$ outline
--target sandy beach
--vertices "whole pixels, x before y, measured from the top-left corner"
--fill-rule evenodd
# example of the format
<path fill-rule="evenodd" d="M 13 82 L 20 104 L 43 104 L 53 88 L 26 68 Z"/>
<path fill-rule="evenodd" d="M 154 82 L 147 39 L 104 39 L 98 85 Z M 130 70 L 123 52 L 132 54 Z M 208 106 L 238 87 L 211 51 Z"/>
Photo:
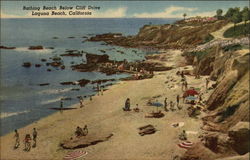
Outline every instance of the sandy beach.
<path fill-rule="evenodd" d="M 155 76 L 151 79 L 132 81 L 122 81 L 115 85 L 110 87 L 103 95 L 99 95 L 94 96 L 92 101 L 88 100 L 84 101 L 84 107 L 80 109 L 79 104 L 75 105 L 78 109 L 59 112 L 33 123 L 19 130 L 21 144 L 19 148 L 14 151 L 13 147 L 15 143 L 14 132 L 1 137 L 1 159 L 5 160 L 20 159 L 24 160 L 35 159 L 39 160 L 56 159 L 62 159 L 67 153 L 73 151 L 64 149 L 59 146 L 60 142 L 74 136 L 75 127 L 79 126 L 82 127 L 87 124 L 89 130 L 89 134 L 95 134 L 99 133 L 108 134 L 112 133 L 113 135 L 108 141 L 102 142 L 85 148 L 75 149 L 82 150 L 89 152 L 83 159 L 91 159 L 95 160 L 100 159 L 134 159 L 143 160 L 150 159 L 159 160 L 164 159 L 171 160 L 174 156 L 183 154 L 186 150 L 178 147 L 177 145 L 180 141 L 177 137 L 184 128 L 187 132 L 189 141 L 196 141 L 201 132 L 200 128 L 202 120 L 189 117 L 187 113 L 188 104 L 183 104 L 181 98 L 180 104 L 183 108 L 180 110 L 165 112 L 162 107 L 160 110 L 166 115 L 162 118 L 144 118 L 149 113 L 157 108 L 147 105 L 148 100 L 153 97 L 161 103 L 164 103 L 165 96 L 170 101 L 176 102 L 176 95 L 182 96 L 183 92 L 181 88 L 181 77 L 175 74 L 180 70 L 192 70 L 192 66 L 182 66 L 184 61 L 180 51 L 164 53 L 168 54 L 170 63 L 165 64 L 176 67 L 172 70 L 161 72 L 155 72 Z M 32 134 L 32 130 L 35 126 L 38 132 L 37 147 L 28 152 L 24 151 L 24 135 L 28 133 Z M 195 79 L 194 76 L 186 76 L 190 87 L 200 88 L 205 94 L 204 97 L 208 97 L 211 92 L 205 93 L 205 78 L 203 76 L 199 79 Z M 138 127 L 151 124 L 158 130 L 154 134 L 142 136 L 138 135 Z M 140 112 L 125 112 L 121 109 L 124 105 L 126 98 L 130 98 L 132 109 L 139 105 Z M 183 121 L 185 126 L 174 128 L 171 124 Z"/>

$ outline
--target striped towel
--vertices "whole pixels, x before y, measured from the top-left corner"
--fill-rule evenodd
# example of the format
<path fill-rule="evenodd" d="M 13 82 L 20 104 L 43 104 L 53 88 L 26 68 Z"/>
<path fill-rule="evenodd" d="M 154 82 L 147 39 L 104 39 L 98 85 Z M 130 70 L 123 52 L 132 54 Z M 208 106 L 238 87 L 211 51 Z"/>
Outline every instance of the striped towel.
<path fill-rule="evenodd" d="M 181 148 L 183 148 L 188 149 L 192 147 L 193 143 L 188 141 L 185 141 L 180 143 L 177 145 Z"/>
<path fill-rule="evenodd" d="M 84 156 L 87 155 L 87 151 L 73 151 L 75 152 L 71 152 L 67 154 L 64 158 L 64 160 L 73 160 Z"/>

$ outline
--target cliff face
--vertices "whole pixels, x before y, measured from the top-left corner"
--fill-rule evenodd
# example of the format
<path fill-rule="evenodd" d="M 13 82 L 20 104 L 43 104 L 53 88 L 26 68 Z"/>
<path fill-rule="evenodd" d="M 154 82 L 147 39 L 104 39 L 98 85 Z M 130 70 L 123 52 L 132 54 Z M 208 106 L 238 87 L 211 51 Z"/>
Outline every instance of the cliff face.
<path fill-rule="evenodd" d="M 218 21 L 214 23 L 209 23 L 201 25 L 180 25 L 182 24 L 174 25 L 150 26 L 144 26 L 140 31 L 136 37 L 134 38 L 139 44 L 144 45 L 155 45 L 156 47 L 163 48 L 188 48 L 204 43 L 205 39 L 209 36 L 209 33 L 213 32 L 219 29 L 228 23 L 225 21 Z"/>
<path fill-rule="evenodd" d="M 242 49 L 238 50 L 226 50 L 218 46 L 208 49 L 197 61 L 193 56 L 191 61 L 195 67 L 196 74 L 210 75 L 210 79 L 216 81 L 216 86 L 213 92 L 207 101 L 207 106 L 208 112 L 207 116 L 203 117 L 203 125 L 202 129 L 206 131 L 202 139 L 202 144 L 196 145 L 195 150 L 199 150 L 205 146 L 210 151 L 206 151 L 211 157 L 205 156 L 204 158 L 203 154 L 195 154 L 196 158 L 206 159 L 210 160 L 222 157 L 244 155 L 249 152 L 249 80 L 250 71 L 249 66 L 249 61 L 250 55 L 249 50 Z M 183 159 L 189 159 L 195 151 L 188 151 L 183 157 Z"/>
<path fill-rule="evenodd" d="M 113 34 L 97 35 L 88 39 L 91 41 L 103 41 L 109 44 L 122 46 L 129 47 L 136 47 L 145 46 L 159 48 L 173 48 L 178 49 L 185 48 L 191 48 L 197 45 L 205 42 L 210 35 L 209 33 L 213 32 L 219 29 L 228 23 L 227 21 L 218 21 L 211 23 L 206 23 L 197 25 L 197 24 L 192 25 L 192 24 L 186 25 L 188 24 L 177 24 L 169 25 L 171 24 L 161 25 L 146 25 L 142 27 L 137 35 L 133 36 L 123 37 L 125 36 L 113 36 Z"/>

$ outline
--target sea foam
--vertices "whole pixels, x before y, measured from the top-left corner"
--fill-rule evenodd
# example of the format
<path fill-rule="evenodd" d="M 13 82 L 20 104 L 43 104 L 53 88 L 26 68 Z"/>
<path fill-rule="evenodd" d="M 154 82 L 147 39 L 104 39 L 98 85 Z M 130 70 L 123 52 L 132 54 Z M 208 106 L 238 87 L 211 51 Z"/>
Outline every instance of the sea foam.
<path fill-rule="evenodd" d="M 27 110 L 27 111 L 13 112 L 2 112 L 0 115 L 0 119 L 1 119 L 13 116 L 26 113 L 31 112 Z"/>

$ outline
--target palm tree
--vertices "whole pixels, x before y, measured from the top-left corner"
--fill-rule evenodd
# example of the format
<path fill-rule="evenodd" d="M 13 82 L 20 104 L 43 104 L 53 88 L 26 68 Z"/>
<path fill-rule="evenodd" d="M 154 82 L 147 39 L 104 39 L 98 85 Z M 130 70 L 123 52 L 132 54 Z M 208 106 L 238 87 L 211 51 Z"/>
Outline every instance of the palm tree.
<path fill-rule="evenodd" d="M 185 21 L 185 17 L 188 15 L 185 13 L 183 15 Z"/>

